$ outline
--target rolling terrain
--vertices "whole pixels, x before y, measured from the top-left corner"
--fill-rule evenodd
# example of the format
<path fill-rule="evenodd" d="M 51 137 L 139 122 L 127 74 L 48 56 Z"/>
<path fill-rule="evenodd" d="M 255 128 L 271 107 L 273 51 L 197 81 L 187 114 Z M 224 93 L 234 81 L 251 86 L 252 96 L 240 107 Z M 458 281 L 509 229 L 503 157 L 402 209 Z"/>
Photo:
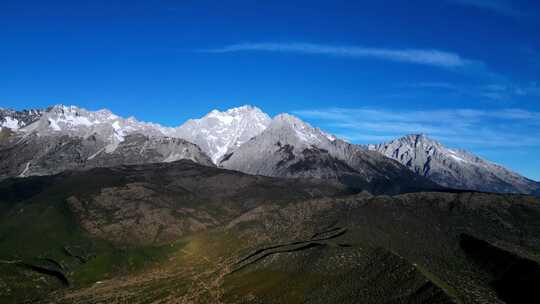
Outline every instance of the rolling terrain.
<path fill-rule="evenodd" d="M 534 293 L 539 280 L 540 242 L 540 201 L 530 196 L 459 191 L 410 193 L 391 196 L 375 196 L 366 192 L 355 194 L 340 184 L 318 179 L 285 179 L 248 175 L 182 160 L 177 162 L 90 169 L 86 171 L 69 171 L 49 177 L 30 177 L 22 179 L 8 179 L 0 183 L 0 300 L 4 303 L 31 301 L 35 303 L 331 303 L 521 303 Z"/>

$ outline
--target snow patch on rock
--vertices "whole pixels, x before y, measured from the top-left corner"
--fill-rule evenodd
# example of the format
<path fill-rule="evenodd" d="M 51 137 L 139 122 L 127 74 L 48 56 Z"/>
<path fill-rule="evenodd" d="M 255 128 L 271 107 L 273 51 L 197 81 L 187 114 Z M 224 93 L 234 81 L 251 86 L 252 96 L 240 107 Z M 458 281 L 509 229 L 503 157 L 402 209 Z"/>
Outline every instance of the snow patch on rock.
<path fill-rule="evenodd" d="M 235 150 L 241 145 L 259 134 L 267 128 L 271 120 L 269 116 L 256 107 L 246 105 L 224 111 L 214 110 L 210 112 L 200 119 L 192 119 L 188 121 L 175 130 L 174 137 L 182 138 L 197 144 L 202 150 L 208 154 L 215 164 L 225 155 Z"/>

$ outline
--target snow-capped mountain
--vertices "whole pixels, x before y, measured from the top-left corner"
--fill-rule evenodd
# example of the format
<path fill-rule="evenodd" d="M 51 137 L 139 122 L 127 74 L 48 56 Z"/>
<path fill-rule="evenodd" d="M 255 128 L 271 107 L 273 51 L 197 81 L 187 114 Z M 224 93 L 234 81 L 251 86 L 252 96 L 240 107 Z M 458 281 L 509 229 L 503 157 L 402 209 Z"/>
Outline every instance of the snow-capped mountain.
<path fill-rule="evenodd" d="M 0 129 L 4 128 L 9 129 L 15 131 L 28 125 L 38 120 L 41 116 L 44 111 L 42 110 L 33 110 L 35 109 L 30 110 L 16 111 L 8 109 L 4 109 L 0 108 Z"/>
<path fill-rule="evenodd" d="M 14 153 L 4 153 L 0 159 L 4 169 L 1 177 L 39 175 L 56 173 L 68 169 L 135 163 L 172 161 L 184 158 L 191 159 L 202 164 L 211 165 L 229 151 L 233 151 L 246 141 L 262 132 L 270 122 L 270 117 L 259 109 L 251 106 L 243 106 L 222 112 L 215 110 L 207 114 L 203 118 L 189 121 L 177 128 L 165 127 L 158 124 L 142 122 L 132 117 L 126 119 L 114 114 L 108 110 L 91 111 L 74 106 L 55 105 L 44 110 L 28 110 L 20 111 L 0 110 L 0 126 L 5 130 L 0 133 L 0 149 Z M 137 158 L 132 151 L 139 150 Z M 196 142 L 203 150 L 191 143 Z M 210 161 L 205 153 L 213 157 Z"/>
<path fill-rule="evenodd" d="M 157 124 L 141 122 L 132 117 L 125 119 L 114 114 L 108 110 L 104 109 L 96 111 L 89 111 L 85 109 L 73 106 L 56 105 L 42 112 L 38 120 L 20 129 L 20 131 L 27 133 L 35 133 L 42 136 L 49 135 L 65 135 L 81 137 L 87 137 L 91 135 L 98 136 L 110 145 L 106 148 L 110 153 L 124 140 L 125 136 L 132 134 L 141 134 L 152 137 L 158 137 L 167 136 L 173 133 L 174 129 L 165 127 Z"/>
<path fill-rule="evenodd" d="M 236 150 L 224 156 L 220 163 L 222 167 L 252 174 L 280 177 L 291 177 L 320 178 L 338 181 L 355 188 L 373 192 L 388 193 L 395 193 L 417 189 L 434 189 L 438 186 L 415 174 L 399 163 L 376 152 L 367 150 L 359 146 L 350 144 L 333 137 L 289 114 L 281 114 L 274 118 L 267 129 L 242 145 Z"/>
<path fill-rule="evenodd" d="M 527 193 L 532 193 L 540 188 L 540 184 L 524 177 L 497 164 L 482 159 L 466 151 L 448 148 L 422 134 L 417 135 L 409 135 L 386 143 L 375 145 L 369 145 L 368 149 L 377 151 L 404 164 L 413 171 L 427 177 L 443 186 L 454 188 L 494 192 Z"/>
<path fill-rule="evenodd" d="M 286 114 L 280 114 L 273 119 L 269 125 L 269 127 L 256 137 L 247 142 L 238 149 L 226 155 L 219 164 L 222 167 L 236 170 L 251 174 L 256 174 L 270 176 L 280 176 L 291 177 L 304 174 L 310 176 L 315 174 L 319 177 L 326 178 L 337 177 L 333 172 L 321 172 L 315 173 L 313 170 L 323 170 L 323 168 L 313 168 L 309 171 L 301 172 L 297 172 L 289 170 L 288 161 L 296 162 L 304 150 L 308 150 L 314 147 L 327 148 L 332 142 L 318 130 L 305 123 L 296 117 Z"/>
<path fill-rule="evenodd" d="M 6 140 L 0 140 L 0 180 L 9 177 L 24 177 L 36 175 L 49 175 L 59 173 L 66 170 L 85 169 L 100 167 L 111 167 L 121 165 L 168 162 L 184 159 L 189 159 L 197 163 L 209 166 L 214 166 L 208 156 L 195 145 L 184 140 L 180 139 L 164 137 L 150 137 L 140 134 L 127 135 L 114 150 L 109 152 L 106 150 L 108 143 L 102 140 L 97 136 L 80 137 L 64 135 L 52 135 L 38 136 L 35 132 L 26 136 L 14 136 Z"/>
<path fill-rule="evenodd" d="M 45 175 L 58 173 L 64 170 L 157 162 L 167 162 L 182 159 L 190 159 L 201 164 L 213 166 L 212 160 L 197 146 L 183 139 L 167 137 L 175 130 L 156 124 L 141 122 L 132 117 L 125 119 L 114 114 L 107 110 L 91 111 L 72 106 L 55 105 L 44 110 L 31 110 L 19 111 L 3 110 L 2 115 L 3 121 L 0 133 L 0 179 L 15 176 Z"/>
<path fill-rule="evenodd" d="M 204 151 L 210 156 L 212 160 L 216 163 L 226 154 L 236 149 L 253 137 L 256 136 L 266 129 L 270 123 L 271 119 L 268 115 L 264 113 L 258 108 L 246 105 L 221 112 L 217 110 L 212 111 L 200 119 L 191 119 L 176 129 L 174 133 L 175 137 L 183 138 L 198 145 Z"/>
<path fill-rule="evenodd" d="M 43 110 L 39 109 L 19 111 L 0 109 L 0 178 L 58 173 L 63 170 L 139 163 L 172 161 L 185 158 L 207 165 L 218 164 L 225 168 L 237 170 L 252 174 L 283 177 L 312 177 L 336 180 L 359 187 L 406 188 L 412 189 L 415 184 L 422 189 L 433 187 L 425 178 L 446 187 L 484 191 L 526 193 L 540 195 L 540 183 L 528 179 L 501 166 L 482 159 L 463 150 L 451 149 L 422 135 L 410 135 L 384 144 L 364 146 L 350 144 L 309 125 L 296 117 L 286 114 L 278 115 L 273 119 L 256 107 L 244 106 L 223 111 L 214 110 L 199 119 L 192 119 L 175 128 L 139 121 L 133 117 L 123 118 L 107 110 L 90 111 L 74 106 L 56 105 Z"/>

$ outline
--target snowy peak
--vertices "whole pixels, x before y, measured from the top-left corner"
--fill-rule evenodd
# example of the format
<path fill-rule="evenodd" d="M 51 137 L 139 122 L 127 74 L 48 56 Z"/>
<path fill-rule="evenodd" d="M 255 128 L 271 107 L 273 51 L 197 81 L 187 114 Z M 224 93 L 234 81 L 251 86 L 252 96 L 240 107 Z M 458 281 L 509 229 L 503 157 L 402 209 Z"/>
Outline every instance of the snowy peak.
<path fill-rule="evenodd" d="M 200 146 L 202 150 L 206 152 L 215 163 L 226 154 L 236 149 L 241 145 L 253 137 L 258 135 L 267 128 L 271 120 L 269 116 L 256 107 L 248 105 L 230 109 L 222 112 L 215 109 L 199 119 L 191 119 L 174 131 L 176 137 L 183 138 Z"/>
<path fill-rule="evenodd" d="M 31 133 L 43 136 L 70 135 L 69 136 L 85 138 L 93 135 L 108 144 L 105 150 L 108 153 L 112 153 L 124 139 L 127 135 L 134 134 L 140 134 L 151 137 L 161 137 L 166 136 L 172 133 L 173 129 L 160 126 L 160 125 L 142 122 L 132 118 L 125 119 L 112 113 L 111 111 L 104 109 L 96 111 L 91 111 L 74 106 L 55 105 L 41 112 L 39 117 L 31 123 L 23 126 L 19 131 L 27 134 Z"/>
<path fill-rule="evenodd" d="M 25 133 L 34 133 L 40 136 L 66 135 L 85 138 L 89 136 L 97 136 L 102 140 L 109 143 L 106 152 L 113 152 L 126 136 L 133 134 L 140 134 L 151 137 L 173 137 L 185 139 L 199 145 L 215 162 L 229 151 L 234 150 L 246 141 L 262 132 L 270 124 L 271 118 L 258 108 L 247 105 L 223 111 L 213 110 L 200 119 L 191 119 L 178 128 L 165 127 L 158 124 L 142 122 L 133 117 L 125 118 L 119 116 L 106 109 L 91 111 L 75 106 L 69 106 L 58 104 L 44 110 L 16 111 L 0 109 L 0 127 L 6 128 Z"/>
<path fill-rule="evenodd" d="M 211 158 L 215 163 L 219 163 L 224 156 L 236 150 L 243 144 L 264 132 L 271 133 L 268 137 L 273 137 L 285 144 L 304 146 L 309 145 L 318 145 L 324 142 L 333 141 L 335 138 L 313 127 L 294 116 L 289 114 L 280 114 L 272 119 L 258 108 L 246 105 L 224 111 L 213 110 L 199 119 L 191 119 L 176 130 L 175 136 L 188 140 L 200 146 Z"/>
<path fill-rule="evenodd" d="M 68 106 L 58 105 L 51 108 L 47 111 L 46 115 L 50 128 L 56 131 L 67 131 L 71 130 L 78 131 L 85 131 L 90 130 L 93 132 L 99 131 L 104 128 L 111 129 L 120 135 L 125 135 L 133 133 L 138 133 L 149 136 L 165 136 L 172 132 L 172 128 L 164 127 L 158 124 L 142 122 L 132 117 L 126 119 L 114 114 L 110 111 L 106 109 L 102 109 L 97 111 L 91 111 L 73 106 Z"/>
<path fill-rule="evenodd" d="M 335 140 L 336 138 L 324 132 L 317 128 L 312 127 L 311 125 L 303 121 L 297 117 L 286 113 L 276 115 L 272 121 L 268 129 L 278 133 L 280 129 L 282 133 L 289 133 L 287 134 L 293 136 L 301 143 L 312 145 L 317 145 L 331 141 Z"/>
<path fill-rule="evenodd" d="M 224 125 L 233 126 L 236 122 L 244 120 L 251 120 L 255 122 L 265 122 L 264 128 L 266 128 L 267 124 L 266 122 L 270 120 L 267 114 L 266 114 L 256 107 L 248 105 L 245 105 L 240 107 L 229 109 L 222 112 L 215 109 L 210 112 L 200 119 L 194 119 L 193 121 L 199 122 L 199 123 L 205 120 L 211 120 L 213 119 Z"/>
<path fill-rule="evenodd" d="M 56 105 L 46 110 L 47 111 L 45 115 L 49 123 L 50 128 L 56 131 L 75 129 L 79 127 L 91 127 L 91 126 L 108 122 L 118 118 L 117 116 L 105 110 L 95 111 L 97 112 L 91 112 L 84 109 L 73 106 Z"/>
<path fill-rule="evenodd" d="M 272 123 L 275 124 L 287 124 L 294 127 L 295 126 L 307 126 L 309 125 L 297 117 L 293 115 L 286 113 L 282 113 L 275 116 Z"/>
<path fill-rule="evenodd" d="M 257 107 L 250 105 L 243 105 L 243 106 L 232 108 L 225 111 L 228 115 L 235 116 L 248 114 L 265 115 L 267 115 L 263 112 Z M 215 111 L 219 112 L 220 111 L 214 110 Z"/>

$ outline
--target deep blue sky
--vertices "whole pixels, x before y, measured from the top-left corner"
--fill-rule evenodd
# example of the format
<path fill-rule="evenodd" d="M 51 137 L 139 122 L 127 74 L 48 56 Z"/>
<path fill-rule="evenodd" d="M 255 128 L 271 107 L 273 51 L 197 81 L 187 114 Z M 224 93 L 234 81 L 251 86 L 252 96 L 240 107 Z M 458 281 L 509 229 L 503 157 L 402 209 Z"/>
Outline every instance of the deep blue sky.
<path fill-rule="evenodd" d="M 465 148 L 540 181 L 540 1 L 471 0 L 411 1 L 285 1 L 264 1 L 48 1 L 0 0 L 0 107 L 23 109 L 60 103 L 77 105 L 90 109 L 108 108 L 117 114 L 170 125 L 178 125 L 189 118 L 201 116 L 214 108 L 223 109 L 252 103 L 272 115 L 282 112 L 295 113 L 313 124 L 357 143 L 376 142 L 412 132 L 425 132 L 452 147 Z"/>

